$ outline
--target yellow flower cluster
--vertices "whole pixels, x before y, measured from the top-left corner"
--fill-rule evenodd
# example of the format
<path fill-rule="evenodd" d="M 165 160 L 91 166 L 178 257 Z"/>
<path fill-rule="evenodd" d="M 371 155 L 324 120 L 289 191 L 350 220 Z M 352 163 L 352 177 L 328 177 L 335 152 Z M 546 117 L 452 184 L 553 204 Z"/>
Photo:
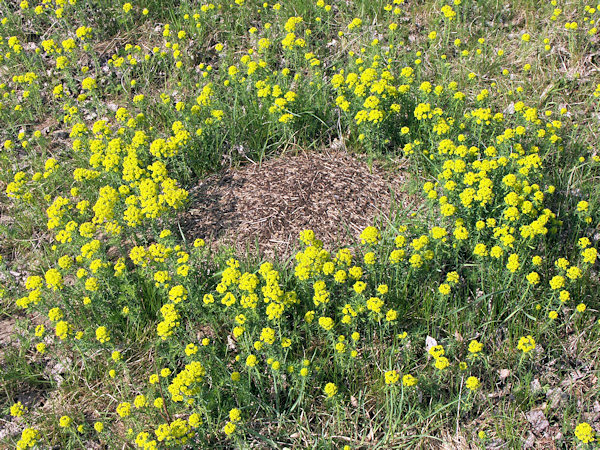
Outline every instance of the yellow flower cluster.
<path fill-rule="evenodd" d="M 206 373 L 204 368 L 201 363 L 197 361 L 193 361 L 185 366 L 185 368 L 175 376 L 169 385 L 168 390 L 174 403 L 183 401 L 185 397 L 190 397 L 198 393 L 200 388 L 197 384 L 201 382 Z"/>

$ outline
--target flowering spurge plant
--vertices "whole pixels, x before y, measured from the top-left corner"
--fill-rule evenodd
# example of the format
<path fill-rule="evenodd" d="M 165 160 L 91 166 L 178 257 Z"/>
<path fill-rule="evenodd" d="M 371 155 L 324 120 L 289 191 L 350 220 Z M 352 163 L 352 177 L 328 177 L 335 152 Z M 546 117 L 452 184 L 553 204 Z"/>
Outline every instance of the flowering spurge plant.
<path fill-rule="evenodd" d="M 455 439 L 484 447 L 493 439 L 518 448 L 527 439 L 529 410 L 542 411 L 550 426 L 542 431 L 564 447 L 593 446 L 599 427 L 594 415 L 597 324 L 597 139 L 595 127 L 600 85 L 593 75 L 599 5 L 568 1 L 502 8 L 487 2 L 309 2 L 122 2 L 106 1 L 100 7 L 78 0 L 3 2 L 0 11 L 0 181 L 1 185 L 0 293 L 3 317 L 18 317 L 19 338 L 1 352 L 5 420 L 13 421 L 2 444 L 16 448 L 163 447 L 309 447 L 434 446 Z M 288 265 L 209 249 L 201 239 L 188 241 L 176 218 L 191 205 L 191 184 L 225 164 L 262 160 L 282 148 L 326 148 L 331 143 L 407 169 L 420 212 L 409 218 L 396 206 L 384 226 L 363 229 L 354 245 L 338 248 L 303 230 L 295 257 Z"/>

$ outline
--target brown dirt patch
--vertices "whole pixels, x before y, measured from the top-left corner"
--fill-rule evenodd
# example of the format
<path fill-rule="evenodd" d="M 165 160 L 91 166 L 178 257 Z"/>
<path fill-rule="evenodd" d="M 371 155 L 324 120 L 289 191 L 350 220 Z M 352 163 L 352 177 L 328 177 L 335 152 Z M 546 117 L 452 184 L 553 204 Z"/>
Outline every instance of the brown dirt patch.
<path fill-rule="evenodd" d="M 2 355 L 2 349 L 7 346 L 11 345 L 15 328 L 15 319 L 8 317 L 2 317 L 0 320 L 0 355 Z"/>
<path fill-rule="evenodd" d="M 309 228 L 330 247 L 353 244 L 363 228 L 390 217 L 392 203 L 395 211 L 405 211 L 407 215 L 414 210 L 415 201 L 401 191 L 408 178 L 404 172 L 391 173 L 377 166 L 370 167 L 367 163 L 345 152 L 336 152 L 306 153 L 295 156 L 283 156 L 261 164 L 252 164 L 236 169 L 230 169 L 203 180 L 190 190 L 191 206 L 180 219 L 185 234 L 192 239 L 200 237 L 216 245 L 224 244 L 233 246 L 239 254 L 258 251 L 262 256 L 284 258 L 290 257 L 297 244 L 299 232 Z"/>

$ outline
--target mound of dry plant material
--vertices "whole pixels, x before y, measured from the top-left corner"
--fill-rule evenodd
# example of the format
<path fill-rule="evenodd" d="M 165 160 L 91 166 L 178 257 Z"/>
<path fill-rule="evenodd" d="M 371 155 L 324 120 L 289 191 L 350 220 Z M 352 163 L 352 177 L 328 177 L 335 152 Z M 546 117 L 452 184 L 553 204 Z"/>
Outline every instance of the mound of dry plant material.
<path fill-rule="evenodd" d="M 354 243 L 362 230 L 376 221 L 384 221 L 389 215 L 392 204 L 407 214 L 414 209 L 414 200 L 401 191 L 407 175 L 400 171 L 393 174 L 376 166 L 371 167 L 365 162 L 345 152 L 305 153 L 295 156 L 283 156 L 260 164 L 250 164 L 240 168 L 230 169 L 203 180 L 190 190 L 191 206 L 181 218 L 184 231 L 190 239 L 203 238 L 209 243 L 232 245 L 239 254 L 258 251 L 263 256 L 286 258 L 292 254 L 297 244 L 299 231 L 311 228 L 321 240 L 333 245 L 349 245 Z"/>

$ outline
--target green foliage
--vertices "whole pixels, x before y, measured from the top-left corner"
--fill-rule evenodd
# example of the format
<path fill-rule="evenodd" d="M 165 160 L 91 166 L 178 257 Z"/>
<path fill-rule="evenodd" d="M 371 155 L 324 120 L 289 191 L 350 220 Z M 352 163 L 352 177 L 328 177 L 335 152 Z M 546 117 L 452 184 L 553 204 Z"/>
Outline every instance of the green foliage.
<path fill-rule="evenodd" d="M 344 447 L 427 447 L 454 440 L 484 447 L 492 438 L 521 447 L 529 411 L 543 409 L 559 446 L 586 445 L 594 439 L 593 400 L 598 388 L 589 374 L 598 369 L 597 273 L 598 189 L 597 121 L 600 86 L 593 80 L 590 57 L 598 48 L 596 23 L 600 8 L 575 1 L 504 7 L 497 2 L 324 2 L 291 1 L 273 4 L 245 0 L 199 4 L 187 1 L 122 3 L 104 0 L 3 4 L 0 32 L 0 121 L 2 208 L 12 220 L 0 223 L 3 234 L 0 290 L 7 321 L 16 307 L 26 317 L 16 346 L 2 353 L 3 407 L 20 429 L 6 440 L 19 448 L 54 446 L 77 449 L 92 443 L 109 447 Z M 189 206 L 189 186 L 222 167 L 273 157 L 286 148 L 322 148 L 334 141 L 392 165 L 405 160 L 421 212 L 408 220 L 397 206 L 387 227 L 367 227 L 352 247 L 333 248 L 309 230 L 302 231 L 295 259 L 288 265 L 212 249 L 200 239 L 192 243 L 174 232 L 177 215 Z M 30 388 L 56 400 L 38 408 L 21 394 Z M 23 287 L 13 281 L 25 258 L 28 262 Z"/>

